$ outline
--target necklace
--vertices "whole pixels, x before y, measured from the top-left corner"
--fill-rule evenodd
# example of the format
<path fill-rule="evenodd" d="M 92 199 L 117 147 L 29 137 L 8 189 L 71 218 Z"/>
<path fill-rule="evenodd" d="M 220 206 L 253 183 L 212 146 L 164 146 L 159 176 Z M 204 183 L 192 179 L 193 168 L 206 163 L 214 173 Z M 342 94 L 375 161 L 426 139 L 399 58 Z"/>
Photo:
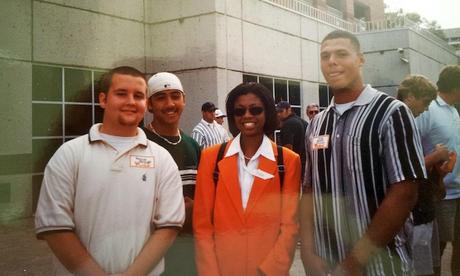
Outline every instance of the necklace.
<path fill-rule="evenodd" d="M 247 157 L 246 154 L 245 156 L 243 152 L 243 156 L 245 160 L 249 160 L 253 157 Z"/>
<path fill-rule="evenodd" d="M 149 129 L 153 131 L 152 132 L 162 139 L 167 143 L 171 145 L 177 145 L 181 142 L 182 138 L 179 130 L 178 129 L 178 134 L 179 138 L 177 142 L 172 142 L 158 133 L 157 132 L 154 128 L 151 122 L 149 125 Z"/>

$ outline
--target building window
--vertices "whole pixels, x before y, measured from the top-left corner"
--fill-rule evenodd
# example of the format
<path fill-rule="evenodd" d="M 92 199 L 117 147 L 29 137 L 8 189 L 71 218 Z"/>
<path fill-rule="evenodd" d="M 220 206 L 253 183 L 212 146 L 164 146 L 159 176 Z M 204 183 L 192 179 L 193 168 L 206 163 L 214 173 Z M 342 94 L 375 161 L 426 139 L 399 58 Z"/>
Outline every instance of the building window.
<path fill-rule="evenodd" d="M 319 102 L 320 110 L 322 110 L 326 109 L 329 105 L 333 96 L 332 92 L 330 90 L 328 85 L 324 84 L 319 84 Z"/>
<path fill-rule="evenodd" d="M 62 143 L 87 133 L 89 129 L 94 123 L 102 121 L 103 110 L 99 106 L 97 102 L 97 95 L 95 92 L 95 82 L 105 72 L 96 70 L 41 65 L 33 64 L 32 69 L 32 140 L 33 173 L 38 174 L 42 173 L 47 162 Z"/>
<path fill-rule="evenodd" d="M 257 82 L 262 84 L 270 90 L 276 103 L 280 101 L 288 101 L 291 105 L 292 110 L 299 116 L 301 117 L 302 115 L 301 96 L 300 81 L 294 80 L 282 79 L 264 76 L 252 75 L 247 74 L 243 74 L 243 82 Z"/>
<path fill-rule="evenodd" d="M 360 20 L 369 21 L 370 21 L 370 10 L 369 6 L 366 5 L 358 2 L 355 2 L 354 5 L 354 17 Z"/>

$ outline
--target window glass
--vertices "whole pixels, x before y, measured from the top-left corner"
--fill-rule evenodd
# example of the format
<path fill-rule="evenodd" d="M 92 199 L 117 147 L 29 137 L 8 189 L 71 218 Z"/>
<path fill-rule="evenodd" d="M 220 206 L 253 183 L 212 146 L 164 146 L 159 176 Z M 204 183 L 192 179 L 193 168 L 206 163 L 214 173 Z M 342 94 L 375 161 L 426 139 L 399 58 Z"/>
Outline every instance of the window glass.
<path fill-rule="evenodd" d="M 301 105 L 300 85 L 300 82 L 296 81 L 290 81 L 288 82 L 289 88 L 289 100 L 288 100 L 291 105 Z"/>
<path fill-rule="evenodd" d="M 32 149 L 33 169 L 33 173 L 42 173 L 47 163 L 52 156 L 55 152 L 61 145 L 63 141 L 62 139 L 32 139 Z"/>
<path fill-rule="evenodd" d="M 243 77 L 243 82 L 247 83 L 248 82 L 257 82 L 257 76 L 252 75 L 248 75 L 244 74 Z"/>
<path fill-rule="evenodd" d="M 32 99 L 38 101 L 62 101 L 62 69 L 58 67 L 45 66 L 39 65 L 32 65 Z"/>
<path fill-rule="evenodd" d="M 81 102 L 92 103 L 92 76 L 91 71 L 87 70 L 83 70 L 66 68 L 64 71 L 65 77 L 65 102 Z"/>
<path fill-rule="evenodd" d="M 92 106 L 90 105 L 66 105 L 65 114 L 65 135 L 68 136 L 82 135 L 88 133 L 93 121 Z"/>
<path fill-rule="evenodd" d="M 267 89 L 273 93 L 273 78 L 261 77 L 259 77 L 259 82 L 264 85 Z"/>
<path fill-rule="evenodd" d="M 62 115 L 62 104 L 32 104 L 32 134 L 34 137 L 39 136 L 63 136 Z"/>
<path fill-rule="evenodd" d="M 279 79 L 275 79 L 275 102 L 284 101 L 288 101 L 287 88 L 287 80 Z"/>

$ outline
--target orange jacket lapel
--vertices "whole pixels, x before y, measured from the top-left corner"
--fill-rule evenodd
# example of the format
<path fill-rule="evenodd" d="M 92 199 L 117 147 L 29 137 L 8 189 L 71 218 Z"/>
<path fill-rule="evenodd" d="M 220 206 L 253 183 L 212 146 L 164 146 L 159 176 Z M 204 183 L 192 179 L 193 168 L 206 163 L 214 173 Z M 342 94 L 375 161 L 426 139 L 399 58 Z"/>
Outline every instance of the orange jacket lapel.
<path fill-rule="evenodd" d="M 244 221 L 243 209 L 242 205 L 240 184 L 239 183 L 237 157 L 238 159 L 238 155 L 234 155 L 232 156 L 226 157 L 221 160 L 219 164 L 219 169 L 220 173 L 219 180 L 220 178 L 219 185 L 223 184 L 227 191 L 230 198 L 242 221 Z"/>
<path fill-rule="evenodd" d="M 277 165 L 276 162 L 268 159 L 263 156 L 262 155 L 259 159 L 258 169 L 270 174 L 274 176 L 273 178 L 263 179 L 258 177 L 254 177 L 254 181 L 251 190 L 245 214 L 247 216 L 251 211 L 254 207 L 260 197 L 263 193 L 267 185 L 274 185 L 274 177 L 275 177 Z"/>

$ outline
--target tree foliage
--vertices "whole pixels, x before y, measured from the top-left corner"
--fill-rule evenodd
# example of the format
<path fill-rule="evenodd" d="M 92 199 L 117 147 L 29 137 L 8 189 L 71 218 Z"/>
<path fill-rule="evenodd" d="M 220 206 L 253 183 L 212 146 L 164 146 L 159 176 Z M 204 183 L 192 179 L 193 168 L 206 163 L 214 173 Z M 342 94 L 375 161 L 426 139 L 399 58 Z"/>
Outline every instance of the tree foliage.
<path fill-rule="evenodd" d="M 447 41 L 446 37 L 440 26 L 436 20 L 429 20 L 421 16 L 417 13 L 412 12 L 410 13 L 405 13 L 402 8 L 397 11 L 385 11 L 385 19 L 394 22 L 398 22 L 398 21 L 402 22 L 405 18 L 408 19 L 418 26 L 422 28 L 426 29 L 443 40 Z"/>

